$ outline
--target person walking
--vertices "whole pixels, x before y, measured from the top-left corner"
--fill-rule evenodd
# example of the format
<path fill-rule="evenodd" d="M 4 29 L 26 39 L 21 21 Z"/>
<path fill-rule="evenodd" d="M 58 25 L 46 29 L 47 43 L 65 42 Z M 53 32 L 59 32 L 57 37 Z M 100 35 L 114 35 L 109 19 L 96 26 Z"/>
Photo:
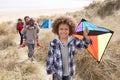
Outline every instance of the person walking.
<path fill-rule="evenodd" d="M 71 17 L 61 16 L 54 20 L 54 21 L 52 25 L 52 32 L 56 34 L 57 36 L 58 34 L 57 38 L 53 39 L 50 43 L 50 47 L 49 47 L 47 60 L 46 64 L 46 68 L 47 74 L 51 74 L 53 75 L 53 79 L 51 80 L 72 80 L 72 77 L 75 73 L 75 49 L 77 48 L 82 49 L 86 49 L 90 43 L 91 41 L 88 37 L 89 30 L 86 28 L 84 31 L 84 38 L 81 40 L 79 40 L 79 39 L 72 36 L 72 35 L 75 31 L 76 24 L 74 20 Z"/>
<path fill-rule="evenodd" d="M 23 34 L 21 34 L 22 28 L 23 30 L 23 24 L 25 23 L 23 23 L 21 18 L 19 18 L 16 26 L 17 32 L 19 32 L 20 38 L 20 45 L 22 45 L 23 39 Z"/>
<path fill-rule="evenodd" d="M 37 22 L 36 23 L 34 19 L 29 17 L 30 16 L 25 16 L 24 18 L 25 24 L 24 22 L 23 28 L 27 28 L 31 29 L 31 27 L 29 27 L 31 23 L 32 24 L 34 25 L 31 25 L 39 28 Z M 21 47 L 25 47 L 26 43 L 26 36 L 27 35 L 23 34 L 23 42 L 21 46 Z M 37 46 L 41 47 L 41 44 L 38 37 L 38 33 L 36 38 Z M 32 21 L 33 19 L 34 22 L 30 22 L 30 18 L 31 20 Z"/>
<path fill-rule="evenodd" d="M 22 33 L 23 34 L 26 36 L 26 44 L 28 48 L 28 58 L 32 61 L 34 61 L 35 58 L 34 53 L 35 44 L 37 36 L 37 35 L 39 32 L 39 28 L 38 27 L 34 25 L 34 19 L 30 18 L 30 21 L 28 25 L 28 28 L 23 28 Z"/>

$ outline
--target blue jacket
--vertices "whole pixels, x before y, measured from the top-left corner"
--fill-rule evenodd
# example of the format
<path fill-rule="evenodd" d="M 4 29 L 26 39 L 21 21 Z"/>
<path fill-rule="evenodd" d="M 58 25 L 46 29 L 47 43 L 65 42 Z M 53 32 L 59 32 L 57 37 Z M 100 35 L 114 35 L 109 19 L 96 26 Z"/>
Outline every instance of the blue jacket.
<path fill-rule="evenodd" d="M 59 80 L 62 80 L 63 73 L 62 64 L 62 56 L 60 44 L 60 40 L 57 38 L 58 39 L 54 39 L 54 40 L 50 42 L 50 45 L 48 53 L 47 61 L 46 65 L 47 71 L 48 74 L 52 74 L 55 73 L 59 76 Z M 75 48 L 84 49 L 86 49 L 90 43 L 90 39 L 84 38 L 82 39 L 84 40 L 79 40 L 79 39 L 72 36 L 69 37 L 68 48 L 68 53 L 69 51 L 68 55 L 69 53 L 69 68 L 70 76 L 74 76 L 73 75 L 75 72 Z"/>

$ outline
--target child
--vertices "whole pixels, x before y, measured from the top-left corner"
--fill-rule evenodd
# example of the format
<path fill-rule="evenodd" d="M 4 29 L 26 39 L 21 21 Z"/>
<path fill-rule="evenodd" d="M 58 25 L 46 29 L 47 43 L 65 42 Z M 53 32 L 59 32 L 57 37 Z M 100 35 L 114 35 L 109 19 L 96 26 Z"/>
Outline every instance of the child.
<path fill-rule="evenodd" d="M 53 33 L 57 34 L 59 36 L 50 42 L 49 52 L 48 50 L 47 64 L 46 62 L 47 72 L 48 74 L 52 74 L 53 76 L 53 80 L 72 80 L 72 77 L 75 72 L 75 48 L 77 48 L 82 49 L 80 48 L 86 49 L 90 43 L 90 40 L 87 35 L 88 35 L 89 32 L 88 29 L 85 29 L 84 32 L 84 36 L 83 40 L 79 40 L 79 39 L 72 36 L 73 32 L 74 33 L 76 25 L 74 21 L 73 22 L 72 18 L 68 17 L 60 16 L 62 17 L 58 17 L 53 23 L 52 28 Z"/>
<path fill-rule="evenodd" d="M 21 32 L 23 28 L 23 24 L 22 19 L 21 20 L 19 17 L 18 22 L 16 26 L 17 32 L 19 32 L 20 38 L 20 45 L 22 45 L 23 39 L 23 34 L 22 36 Z"/>
<path fill-rule="evenodd" d="M 30 20 L 29 16 L 25 16 L 24 18 L 25 22 L 24 27 L 25 28 L 33 29 L 30 27 L 29 28 L 30 24 L 34 24 L 32 25 L 36 27 L 39 25 L 31 18 L 31 23 Z M 26 38 L 24 34 L 23 35 L 23 42 L 21 46 L 21 47 L 25 47 L 26 43 Z M 41 46 L 40 41 L 39 43 L 38 34 L 36 38 L 37 46 Z"/>
<path fill-rule="evenodd" d="M 34 59 L 34 50 L 36 38 L 39 37 L 37 35 L 39 31 L 39 28 L 38 27 L 34 25 L 34 20 L 31 18 L 29 22 L 30 22 L 28 27 L 27 28 L 23 28 L 22 33 L 23 34 L 25 35 L 26 39 L 25 38 L 26 42 L 26 43 L 28 47 L 28 52 L 29 50 L 28 54 L 29 60 L 30 58 L 32 62 Z"/>

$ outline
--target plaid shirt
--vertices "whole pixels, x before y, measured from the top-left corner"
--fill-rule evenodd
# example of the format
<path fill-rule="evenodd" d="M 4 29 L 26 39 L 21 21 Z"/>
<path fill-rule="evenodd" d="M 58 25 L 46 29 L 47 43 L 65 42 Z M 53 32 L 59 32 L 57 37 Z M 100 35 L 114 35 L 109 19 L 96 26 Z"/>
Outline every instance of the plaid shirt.
<path fill-rule="evenodd" d="M 47 61 L 46 65 L 47 69 L 47 73 L 50 74 L 56 73 L 59 77 L 59 80 L 62 80 L 63 73 L 63 69 L 62 64 L 63 66 L 62 61 L 62 56 L 60 44 L 60 40 L 58 39 L 54 39 L 54 40 L 50 42 L 50 45 L 48 53 Z M 70 36 L 72 38 L 70 42 L 68 44 L 68 50 L 69 54 L 68 52 L 69 58 L 69 68 L 70 76 L 74 76 L 73 75 L 75 72 L 75 48 L 86 49 L 90 43 L 90 39 L 84 38 L 82 39 L 84 40 L 80 40 L 77 38 Z"/>

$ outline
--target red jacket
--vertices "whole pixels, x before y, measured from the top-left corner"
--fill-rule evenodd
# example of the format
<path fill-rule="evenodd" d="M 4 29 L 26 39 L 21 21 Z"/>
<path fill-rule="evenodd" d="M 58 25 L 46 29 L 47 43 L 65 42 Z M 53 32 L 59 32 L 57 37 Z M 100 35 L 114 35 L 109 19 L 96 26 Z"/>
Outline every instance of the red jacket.
<path fill-rule="evenodd" d="M 17 23 L 17 29 L 20 33 L 22 31 L 23 27 L 23 23 Z"/>

